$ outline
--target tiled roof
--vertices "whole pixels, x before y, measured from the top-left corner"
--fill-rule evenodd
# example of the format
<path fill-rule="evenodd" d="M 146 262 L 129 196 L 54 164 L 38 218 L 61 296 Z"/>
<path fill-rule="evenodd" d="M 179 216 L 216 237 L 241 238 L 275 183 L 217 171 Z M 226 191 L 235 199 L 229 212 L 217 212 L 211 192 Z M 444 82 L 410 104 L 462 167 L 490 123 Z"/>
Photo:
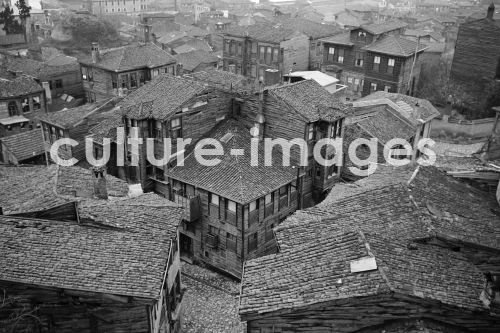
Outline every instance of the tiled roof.
<path fill-rule="evenodd" d="M 304 80 L 296 83 L 269 87 L 269 94 L 289 104 L 296 112 L 302 116 L 309 122 L 314 122 L 320 120 L 333 121 L 343 117 L 352 110 L 350 106 L 341 102 L 326 90 L 314 80 Z"/>
<path fill-rule="evenodd" d="M 350 32 L 346 32 L 346 33 L 339 34 L 331 37 L 321 39 L 322 42 L 329 43 L 338 44 L 351 46 L 354 45 L 351 41 L 350 36 Z"/>
<path fill-rule="evenodd" d="M 321 23 L 302 18 L 277 17 L 274 21 L 278 24 L 281 24 L 284 28 L 298 31 L 311 38 L 316 39 L 334 35 L 334 34 L 338 34 L 341 30 L 335 25 Z"/>
<path fill-rule="evenodd" d="M 160 120 L 166 119 L 172 115 L 177 111 L 180 111 L 181 106 L 197 95 L 208 89 L 201 83 L 179 77 L 175 77 L 167 74 L 163 74 L 145 85 L 129 94 L 126 98 L 121 101 L 119 105 L 123 111 L 124 115 L 133 119 L 145 119 L 152 118 Z"/>
<path fill-rule="evenodd" d="M 234 74 L 227 71 L 211 69 L 211 70 L 206 69 L 208 70 L 188 74 L 183 77 L 202 83 L 207 84 L 213 87 L 228 91 L 242 93 L 246 93 L 253 92 L 255 88 L 253 81 L 246 77 L 238 74 Z"/>
<path fill-rule="evenodd" d="M 63 55 L 55 59 L 52 59 L 50 63 L 46 62 L 37 61 L 32 59 L 21 57 L 9 57 L 7 60 L 6 66 L 9 71 L 16 72 L 20 72 L 38 79 L 44 79 L 48 77 L 48 76 L 65 74 L 69 72 L 74 72 L 79 71 L 79 65 L 76 61 L 76 59 L 71 63 L 58 63 L 57 59 L 66 58 L 67 57 Z M 55 63 L 57 65 L 50 65 Z"/>
<path fill-rule="evenodd" d="M 291 166 L 283 166 L 282 155 L 278 149 L 273 149 L 272 166 L 264 166 L 264 148 L 262 142 L 259 146 L 257 166 L 252 166 L 250 156 L 252 152 L 250 130 L 236 120 L 230 119 L 221 122 L 204 137 L 218 140 L 224 148 L 224 155 L 219 157 L 221 161 L 217 166 L 204 166 L 196 160 L 192 151 L 186 154 L 184 166 L 177 166 L 166 172 L 169 177 L 179 180 L 240 203 L 247 203 L 256 199 L 289 183 L 297 178 L 297 171 L 292 160 Z M 240 156 L 230 154 L 232 149 L 240 149 L 244 150 L 244 155 Z M 225 144 L 221 139 L 228 134 L 233 135 Z"/>
<path fill-rule="evenodd" d="M 5 214 L 14 214 L 39 211 L 56 207 L 73 201 L 77 201 L 79 196 L 93 196 L 94 188 L 93 182 L 94 178 L 90 170 L 77 167 L 62 167 L 52 166 L 48 168 L 44 166 L 29 166 L 24 167 L 0 167 L 0 188 L 9 190 L 0 190 L 0 204 Z M 122 197 L 128 195 L 128 186 L 126 182 L 108 175 L 106 177 L 109 196 Z"/>
<path fill-rule="evenodd" d="M 203 50 L 195 50 L 185 53 L 177 54 L 176 57 L 178 64 L 182 64 L 182 68 L 189 71 L 196 69 L 199 65 L 203 64 L 218 63 L 219 58 L 211 53 L 207 52 Z"/>
<path fill-rule="evenodd" d="M 410 119 L 413 119 L 413 122 L 417 122 L 421 119 L 426 122 L 441 115 L 440 113 L 428 100 L 402 94 L 394 93 L 390 93 L 382 91 L 377 91 L 356 101 L 364 101 L 380 99 L 388 99 L 395 103 L 404 102 L 408 105 L 413 108 L 413 112 L 409 113 L 402 113 L 402 115 Z"/>
<path fill-rule="evenodd" d="M 65 129 L 69 129 L 78 123 L 83 120 L 91 113 L 99 107 L 95 102 L 94 104 L 87 104 L 77 107 L 69 109 L 49 113 L 39 116 L 40 120 L 60 127 Z"/>
<path fill-rule="evenodd" d="M 280 310 L 293 310 L 310 305 L 330 301 L 394 293 L 441 302 L 462 309 L 485 310 L 479 296 L 484 287 L 485 279 L 481 272 L 459 253 L 435 246 L 419 244 L 410 250 L 406 241 L 401 241 L 382 234 L 356 231 L 348 228 L 343 230 L 325 232 L 313 240 L 276 254 L 250 260 L 245 263 L 240 300 L 240 314 L 263 314 Z M 350 269 L 350 261 L 373 257 L 378 268 L 353 274 Z M 347 301 L 334 307 L 350 306 Z M 429 272 L 439 272 L 438 276 Z"/>
<path fill-rule="evenodd" d="M 408 24 L 402 21 L 398 20 L 391 20 L 386 22 L 376 23 L 366 24 L 361 26 L 362 29 L 367 31 L 373 34 L 377 35 L 381 34 L 406 27 Z"/>
<path fill-rule="evenodd" d="M 211 46 L 205 41 L 196 38 L 192 38 L 185 43 L 181 45 L 174 48 L 173 51 L 177 54 L 185 53 L 190 52 L 196 50 L 202 50 L 207 52 L 211 52 L 212 50 Z"/>
<path fill-rule="evenodd" d="M 10 79 L 6 79 L 0 78 L 0 98 L 11 98 L 25 95 L 29 94 L 42 92 L 43 88 L 33 79 L 29 78 L 25 76 L 20 76 L 15 78 Z"/>
<path fill-rule="evenodd" d="M 224 33 L 224 34 L 229 36 L 244 37 L 250 37 L 260 41 L 275 43 L 279 43 L 286 40 L 290 39 L 298 30 L 285 27 L 279 24 L 265 22 L 267 23 L 257 23 L 253 25 L 247 26 L 240 26 L 232 28 L 231 30 Z"/>
<path fill-rule="evenodd" d="M 374 112 L 356 122 L 352 126 L 358 126 L 365 131 L 372 137 L 376 138 L 383 144 L 387 143 L 390 139 L 399 138 L 407 140 L 415 135 L 417 128 L 400 116 L 390 106 L 386 106 L 382 109 Z M 356 107 L 355 103 L 352 104 Z"/>
<path fill-rule="evenodd" d="M 146 200 L 142 200 L 138 203 L 136 198 L 121 199 L 105 201 L 89 200 L 81 202 L 78 207 L 80 223 L 68 221 L 62 222 L 6 216 L 0 216 L 0 280 L 43 286 L 148 298 L 157 300 L 162 284 L 171 240 L 175 238 L 177 226 L 182 217 L 182 209 L 164 204 L 166 200 L 154 194 L 145 194 Z"/>
<path fill-rule="evenodd" d="M 396 36 L 385 36 L 385 37 L 374 42 L 364 47 L 365 50 L 373 52 L 402 57 L 408 57 L 414 54 L 417 49 L 417 42 Z M 424 50 L 428 47 L 420 42 L 418 45 L 418 53 Z"/>
<path fill-rule="evenodd" d="M 316 207 L 321 210 L 326 211 L 338 206 L 341 202 L 359 198 L 369 199 L 376 191 L 395 191 L 396 187 L 401 187 L 400 193 L 377 204 L 388 207 L 394 205 L 390 200 L 401 200 L 406 197 L 417 206 L 419 215 L 428 221 L 426 229 L 427 236 L 437 236 L 472 244 L 478 244 L 500 250 L 500 218 L 496 212 L 498 205 L 494 197 L 488 193 L 477 190 L 448 176 L 434 167 L 422 167 L 417 168 L 410 166 L 396 168 L 379 166 L 375 174 L 351 184 L 340 184 L 335 186 L 327 198 Z M 409 226 L 403 224 L 399 226 L 390 222 L 396 228 L 406 228 Z"/>
<path fill-rule="evenodd" d="M 44 150 L 42 133 L 42 129 L 34 129 L 36 130 L 27 131 L 1 138 L 0 140 L 5 148 L 16 157 L 16 159 L 20 162 L 27 159 L 43 154 Z"/>
<path fill-rule="evenodd" d="M 101 50 L 97 63 L 92 63 L 92 59 L 88 57 L 80 61 L 81 63 L 105 69 L 111 71 L 119 72 L 141 68 L 152 68 L 175 63 L 173 56 L 152 43 L 148 43 L 144 44 L 138 44 L 105 50 Z"/>
<path fill-rule="evenodd" d="M 112 142 L 116 142 L 117 137 L 117 133 L 116 131 L 117 127 L 123 126 L 123 117 L 121 111 L 118 109 L 110 111 L 104 115 L 103 119 L 95 126 L 89 130 L 89 137 L 91 137 L 93 141 L 98 143 L 102 143 L 104 138 L 109 138 Z"/>

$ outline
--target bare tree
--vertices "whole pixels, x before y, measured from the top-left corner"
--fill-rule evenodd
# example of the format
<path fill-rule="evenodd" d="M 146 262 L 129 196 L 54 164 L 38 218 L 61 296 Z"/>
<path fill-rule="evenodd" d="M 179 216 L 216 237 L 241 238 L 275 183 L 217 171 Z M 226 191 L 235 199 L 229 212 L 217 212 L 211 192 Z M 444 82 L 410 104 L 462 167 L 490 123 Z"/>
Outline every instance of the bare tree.
<path fill-rule="evenodd" d="M 37 314 L 39 307 L 37 306 L 30 306 L 28 301 L 19 297 L 11 296 L 8 295 L 6 289 L 0 289 L 0 324 L 1 332 L 27 332 L 34 332 L 36 325 L 40 320 Z"/>

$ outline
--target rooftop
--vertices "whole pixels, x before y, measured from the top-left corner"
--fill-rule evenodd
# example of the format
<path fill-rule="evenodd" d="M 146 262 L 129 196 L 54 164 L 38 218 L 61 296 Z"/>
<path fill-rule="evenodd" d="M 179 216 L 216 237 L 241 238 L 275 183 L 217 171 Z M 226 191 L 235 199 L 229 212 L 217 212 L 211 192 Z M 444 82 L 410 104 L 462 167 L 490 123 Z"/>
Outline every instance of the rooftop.
<path fill-rule="evenodd" d="M 391 93 L 382 91 L 378 91 L 357 100 L 359 102 L 383 99 L 387 99 L 397 104 L 402 115 L 415 124 L 421 119 L 426 122 L 439 116 L 440 116 L 440 112 L 428 100 L 397 93 Z"/>
<path fill-rule="evenodd" d="M 300 18 L 277 17 L 275 20 L 276 24 L 280 24 L 283 28 L 298 31 L 311 38 L 316 39 L 334 35 L 342 31 L 335 25 L 327 24 L 316 22 L 304 18 Z"/>
<path fill-rule="evenodd" d="M 232 28 L 230 31 L 226 31 L 225 35 L 231 36 L 242 37 L 248 37 L 253 38 L 257 40 L 262 41 L 273 43 L 279 43 L 283 41 L 288 40 L 300 32 L 295 28 L 286 27 L 281 24 L 277 23 L 270 23 L 266 22 L 264 23 L 257 23 L 253 25 L 247 26 L 240 26 Z"/>
<path fill-rule="evenodd" d="M 42 129 L 34 129 L 36 130 L 26 131 L 6 137 L 0 138 L 0 140 L 5 148 L 20 162 L 27 159 L 43 154 L 45 150 L 43 144 Z"/>
<path fill-rule="evenodd" d="M 343 33 L 330 37 L 321 39 L 322 42 L 329 43 L 338 44 L 351 46 L 354 45 L 351 41 L 350 32 L 345 32 L 347 33 Z"/>
<path fill-rule="evenodd" d="M 322 87 L 320 84 L 313 80 L 305 80 L 294 83 L 276 86 L 272 86 L 268 88 L 269 94 L 285 102 L 296 112 L 309 122 L 314 122 L 319 120 L 332 121 L 345 117 L 351 110 L 350 105 L 342 103 L 339 99 L 335 97 Z"/>
<path fill-rule="evenodd" d="M 416 53 L 414 51 L 420 52 L 425 50 L 427 46 L 421 43 L 418 43 L 414 41 L 402 38 L 398 36 L 386 36 L 362 48 L 368 51 L 390 55 L 400 57 L 409 57 Z M 418 51 L 416 50 L 418 45 Z"/>
<path fill-rule="evenodd" d="M 40 116 L 39 119 L 44 122 L 52 124 L 62 128 L 67 129 L 71 128 L 79 123 L 85 119 L 92 114 L 96 112 L 101 104 L 94 103 L 92 104 L 87 104 L 77 107 L 59 111 L 47 113 Z"/>
<path fill-rule="evenodd" d="M 65 74 L 65 73 L 73 71 L 79 71 L 79 66 L 75 59 L 70 63 L 58 63 L 58 59 L 66 59 L 66 56 L 63 55 L 51 60 L 50 63 L 35 60 L 23 57 L 8 57 L 5 64 L 8 71 L 14 72 L 20 72 L 22 73 L 38 79 L 47 78 L 48 76 Z"/>
<path fill-rule="evenodd" d="M 182 68 L 185 70 L 191 71 L 195 69 L 202 64 L 207 64 L 214 63 L 218 62 L 219 58 L 211 53 L 203 50 L 195 50 L 185 53 L 178 54 L 174 57 L 177 59 L 178 64 L 182 64 Z"/>
<path fill-rule="evenodd" d="M 13 98 L 21 96 L 35 93 L 39 93 L 43 91 L 43 89 L 35 80 L 25 76 L 21 76 L 10 79 L 5 79 L 0 77 L 0 98 Z"/>
<path fill-rule="evenodd" d="M 498 250 L 500 246 L 500 218 L 491 208 L 499 206 L 493 197 L 455 180 L 433 167 L 403 167 L 397 168 L 380 166 L 377 173 L 354 183 L 335 185 L 328 197 L 317 206 L 296 212 L 274 230 L 281 252 L 245 262 L 240 308 L 241 316 L 261 315 L 268 312 L 294 310 L 314 304 L 325 306 L 326 302 L 350 298 L 353 303 L 356 297 L 391 293 L 429 301 L 453 307 L 457 313 L 466 310 L 489 312 L 487 304 L 482 302 L 481 294 L 486 281 L 484 276 L 461 251 L 454 251 L 445 246 L 436 246 L 431 240 L 439 239 L 463 246 L 476 244 Z M 364 263 L 358 271 L 356 264 Z M 345 302 L 331 304 L 349 304 Z"/>
<path fill-rule="evenodd" d="M 110 71 L 118 72 L 142 68 L 153 68 L 175 63 L 175 58 L 154 44 L 151 43 L 139 44 L 130 45 L 101 51 L 97 62 L 93 63 L 91 58 L 87 57 L 80 60 L 81 63 L 86 65 L 98 67 Z"/>
<path fill-rule="evenodd" d="M 171 240 L 175 237 L 178 224 L 182 217 L 182 209 L 155 194 L 145 194 L 135 198 L 119 197 L 107 200 L 70 196 L 68 190 L 81 188 L 92 182 L 90 171 L 78 167 L 64 168 L 28 167 L 5 167 L 0 169 L 0 182 L 3 189 L 8 188 L 0 194 L 0 201 L 6 215 L 0 215 L 0 280 L 39 286 L 157 299 L 161 288 Z M 68 215 L 62 220 L 63 212 L 74 210 L 78 213 L 76 218 Z M 50 210 L 57 199 L 61 199 L 56 214 Z M 27 206 L 25 200 L 39 204 Z M 30 209 L 35 207 L 39 212 L 33 213 Z"/>
<path fill-rule="evenodd" d="M 165 173 L 170 177 L 206 190 L 239 203 L 248 203 L 295 180 L 297 176 L 297 168 L 290 166 L 283 166 L 282 155 L 281 151 L 277 149 L 273 150 L 272 161 L 272 166 L 264 166 L 264 148 L 262 142 L 259 146 L 259 162 L 257 166 L 252 166 L 250 155 L 252 151 L 250 130 L 236 120 L 230 119 L 221 122 L 205 135 L 206 138 L 211 138 L 219 141 L 223 146 L 224 155 L 218 157 L 222 161 L 215 166 L 204 166 L 195 159 L 193 150 L 186 153 L 184 166 L 176 166 Z M 234 155 L 229 153 L 233 149 L 241 149 L 245 155 Z M 227 142 L 223 142 L 222 137 L 231 137 Z"/>
<path fill-rule="evenodd" d="M 389 32 L 395 30 L 407 27 L 409 25 L 408 24 L 402 21 L 398 20 L 389 20 L 391 21 L 387 21 L 379 23 L 374 23 L 361 25 L 361 28 L 366 31 L 375 35 L 377 35 Z"/>

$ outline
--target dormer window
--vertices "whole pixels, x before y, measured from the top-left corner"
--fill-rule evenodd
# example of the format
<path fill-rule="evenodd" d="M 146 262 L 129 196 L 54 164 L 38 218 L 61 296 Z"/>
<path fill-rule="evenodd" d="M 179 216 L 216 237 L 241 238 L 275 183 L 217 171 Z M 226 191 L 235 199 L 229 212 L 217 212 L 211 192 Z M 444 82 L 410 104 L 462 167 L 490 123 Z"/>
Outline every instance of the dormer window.
<path fill-rule="evenodd" d="M 358 40 L 364 41 L 366 38 L 366 32 L 362 31 L 359 31 L 358 34 Z"/>

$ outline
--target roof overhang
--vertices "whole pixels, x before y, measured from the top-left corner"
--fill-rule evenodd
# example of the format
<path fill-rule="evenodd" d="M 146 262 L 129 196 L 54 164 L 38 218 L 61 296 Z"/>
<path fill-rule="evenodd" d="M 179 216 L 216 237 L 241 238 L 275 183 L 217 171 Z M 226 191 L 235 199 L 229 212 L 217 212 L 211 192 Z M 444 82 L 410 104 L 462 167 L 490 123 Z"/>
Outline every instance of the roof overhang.
<path fill-rule="evenodd" d="M 0 119 L 0 124 L 6 126 L 21 123 L 27 122 L 31 121 L 23 116 L 13 116 L 15 117 L 11 117 Z"/>

